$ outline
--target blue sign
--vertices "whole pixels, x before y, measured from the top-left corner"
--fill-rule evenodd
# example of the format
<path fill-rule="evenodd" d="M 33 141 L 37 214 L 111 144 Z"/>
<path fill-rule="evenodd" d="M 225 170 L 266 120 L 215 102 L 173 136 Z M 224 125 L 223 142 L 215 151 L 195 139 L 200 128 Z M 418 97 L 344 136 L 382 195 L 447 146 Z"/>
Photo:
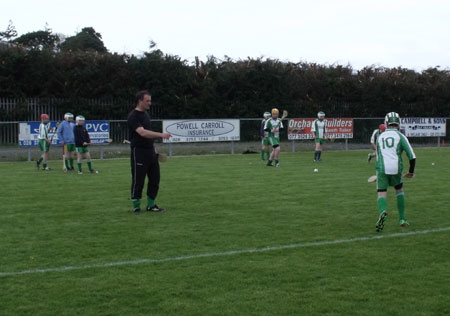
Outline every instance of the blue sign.
<path fill-rule="evenodd" d="M 110 128 L 109 121 L 86 121 L 85 124 L 84 124 L 89 134 L 92 143 L 105 143 L 106 140 L 110 138 Z"/>
<path fill-rule="evenodd" d="M 19 146 L 39 146 L 38 134 L 39 136 L 39 128 L 40 122 L 20 122 L 19 125 Z M 109 121 L 85 121 L 85 126 L 89 134 L 92 143 L 105 143 L 106 140 L 110 138 L 109 133 Z M 58 131 L 56 130 L 57 122 L 52 120 L 49 124 L 49 131 L 48 135 L 49 139 L 52 139 L 52 145 L 62 145 L 56 133 Z"/>

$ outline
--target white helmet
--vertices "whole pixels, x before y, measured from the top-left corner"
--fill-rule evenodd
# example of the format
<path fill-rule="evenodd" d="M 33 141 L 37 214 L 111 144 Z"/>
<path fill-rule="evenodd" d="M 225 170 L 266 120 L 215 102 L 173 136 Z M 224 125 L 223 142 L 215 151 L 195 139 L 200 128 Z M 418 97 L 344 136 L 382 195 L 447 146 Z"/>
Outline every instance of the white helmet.
<path fill-rule="evenodd" d="M 272 115 L 268 112 L 265 112 L 263 115 L 264 118 L 267 119 Z"/>
<path fill-rule="evenodd" d="M 400 117 L 398 113 L 394 112 L 389 112 L 391 113 L 386 114 L 385 119 L 385 125 L 387 126 L 391 125 L 395 125 L 399 126 L 400 124 Z"/>
<path fill-rule="evenodd" d="M 325 113 L 321 111 L 317 113 L 318 118 L 325 117 Z"/>
<path fill-rule="evenodd" d="M 85 117 L 81 115 L 78 115 L 76 118 L 76 122 L 78 123 L 80 121 L 85 121 Z"/>
<path fill-rule="evenodd" d="M 74 115 L 73 114 L 68 112 L 69 113 L 66 113 L 64 114 L 64 118 L 67 122 L 70 118 L 73 119 L 74 117 Z"/>

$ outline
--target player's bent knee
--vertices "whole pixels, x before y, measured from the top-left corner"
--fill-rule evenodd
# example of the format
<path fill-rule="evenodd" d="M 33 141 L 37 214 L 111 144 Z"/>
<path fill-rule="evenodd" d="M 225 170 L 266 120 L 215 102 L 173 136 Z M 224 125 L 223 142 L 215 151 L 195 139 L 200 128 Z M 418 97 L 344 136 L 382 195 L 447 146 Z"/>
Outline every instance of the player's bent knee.
<path fill-rule="evenodd" d="M 398 191 L 402 190 L 403 186 L 403 183 L 401 183 L 399 184 L 394 187 L 396 191 Z"/>

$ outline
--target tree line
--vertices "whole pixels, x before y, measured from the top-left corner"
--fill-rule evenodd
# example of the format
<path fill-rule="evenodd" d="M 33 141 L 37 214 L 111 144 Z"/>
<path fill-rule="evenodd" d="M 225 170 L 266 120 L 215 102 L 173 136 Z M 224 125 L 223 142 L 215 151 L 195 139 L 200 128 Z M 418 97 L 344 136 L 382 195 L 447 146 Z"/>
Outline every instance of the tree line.
<path fill-rule="evenodd" d="M 380 117 L 391 111 L 396 111 L 402 116 L 450 116 L 450 70 L 437 67 L 427 69 L 420 72 L 402 67 L 390 68 L 371 65 L 357 71 L 349 65 L 326 65 L 304 62 L 297 63 L 265 58 L 253 58 L 234 60 L 228 57 L 218 58 L 210 55 L 206 60 L 187 61 L 176 55 L 165 54 L 152 42 L 148 51 L 139 56 L 109 52 L 103 43 L 101 35 L 91 27 L 84 28 L 74 36 L 66 37 L 56 34 L 47 27 L 43 30 L 18 36 L 11 22 L 7 29 L 0 33 L 0 97 L 25 98 L 29 97 L 52 98 L 64 98 L 70 104 L 82 106 L 85 99 L 113 99 L 115 105 L 124 104 L 114 107 L 112 117 L 124 118 L 136 91 L 146 89 L 151 91 L 154 104 L 162 109 L 159 118 L 234 118 L 257 117 L 274 107 L 288 110 L 291 116 L 315 116 L 319 110 L 326 112 L 327 116 L 344 117 Z M 92 106 L 84 105 L 90 117 L 101 118 L 101 113 Z"/>

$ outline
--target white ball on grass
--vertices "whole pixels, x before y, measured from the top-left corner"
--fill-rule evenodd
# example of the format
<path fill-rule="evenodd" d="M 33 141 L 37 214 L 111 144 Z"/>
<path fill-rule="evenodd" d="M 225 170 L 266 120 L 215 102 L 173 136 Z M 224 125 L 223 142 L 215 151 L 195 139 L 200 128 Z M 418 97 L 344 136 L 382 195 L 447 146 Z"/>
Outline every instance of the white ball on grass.
<path fill-rule="evenodd" d="M 317 167 L 316 169 L 315 167 L 314 172 L 317 173 L 318 171 Z"/>

